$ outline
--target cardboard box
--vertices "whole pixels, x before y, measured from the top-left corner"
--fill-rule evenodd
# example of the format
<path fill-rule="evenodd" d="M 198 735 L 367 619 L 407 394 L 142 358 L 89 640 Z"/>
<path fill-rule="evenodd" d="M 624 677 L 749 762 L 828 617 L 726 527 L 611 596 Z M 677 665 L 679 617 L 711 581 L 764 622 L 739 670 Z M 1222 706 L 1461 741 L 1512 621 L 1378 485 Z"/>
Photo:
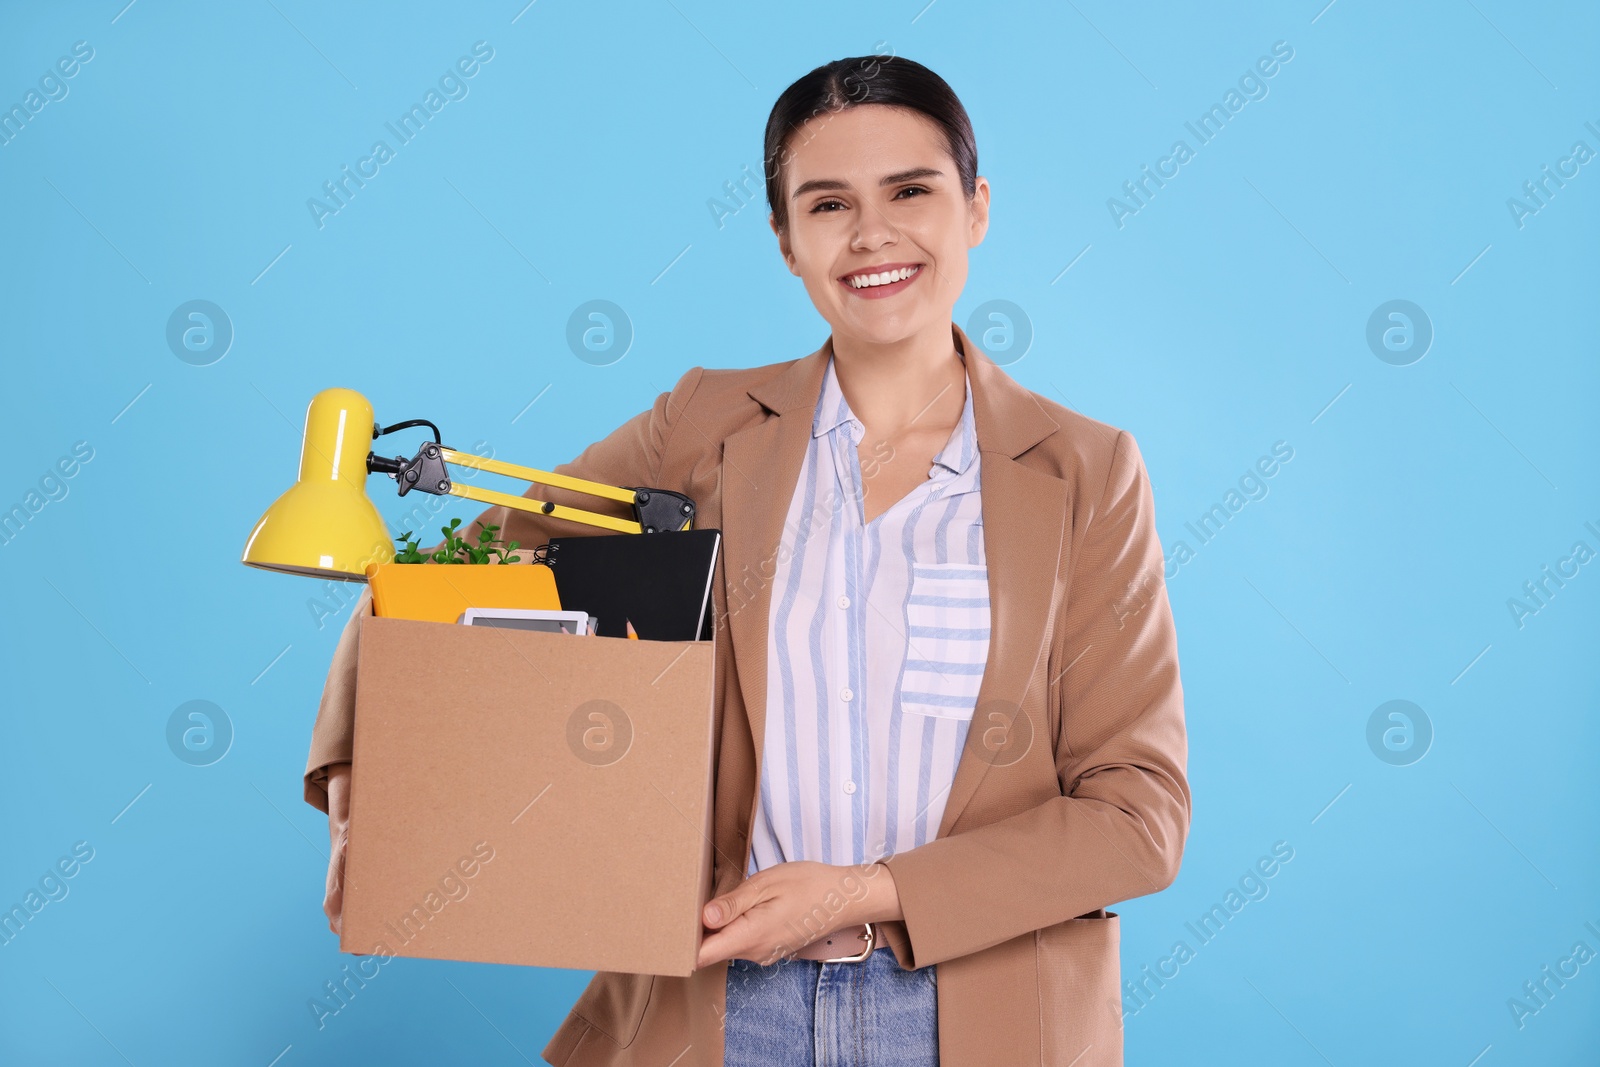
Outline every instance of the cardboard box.
<path fill-rule="evenodd" d="M 346 952 L 684 976 L 692 973 L 702 936 L 700 912 L 711 893 L 714 678 L 714 642 L 669 642 L 546 633 L 368 616 L 361 621 L 341 949 Z"/>

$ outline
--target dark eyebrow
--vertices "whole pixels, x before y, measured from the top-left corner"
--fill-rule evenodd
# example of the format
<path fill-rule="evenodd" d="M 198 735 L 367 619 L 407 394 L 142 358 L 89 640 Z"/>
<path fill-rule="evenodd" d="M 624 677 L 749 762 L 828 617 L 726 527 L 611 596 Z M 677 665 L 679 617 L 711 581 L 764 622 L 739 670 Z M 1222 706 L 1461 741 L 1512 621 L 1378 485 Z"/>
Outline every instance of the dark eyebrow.
<path fill-rule="evenodd" d="M 935 168 L 919 167 L 888 175 L 880 180 L 880 186 L 888 186 L 925 178 L 942 177 L 944 172 Z M 801 184 L 792 195 L 791 199 L 796 199 L 808 192 L 820 190 L 847 190 L 851 188 L 848 183 L 833 179 L 814 179 Z"/>

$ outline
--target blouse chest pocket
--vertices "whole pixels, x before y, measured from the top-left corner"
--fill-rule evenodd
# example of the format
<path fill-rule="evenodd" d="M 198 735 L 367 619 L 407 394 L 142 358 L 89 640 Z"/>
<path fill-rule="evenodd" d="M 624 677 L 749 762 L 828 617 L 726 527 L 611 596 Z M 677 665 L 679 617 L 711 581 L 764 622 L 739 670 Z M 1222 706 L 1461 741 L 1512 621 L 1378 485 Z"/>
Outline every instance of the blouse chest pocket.
<path fill-rule="evenodd" d="M 907 606 L 908 642 L 900 696 L 902 712 L 970 722 L 987 660 L 990 631 L 990 605 L 987 566 L 982 563 L 915 563 Z"/>

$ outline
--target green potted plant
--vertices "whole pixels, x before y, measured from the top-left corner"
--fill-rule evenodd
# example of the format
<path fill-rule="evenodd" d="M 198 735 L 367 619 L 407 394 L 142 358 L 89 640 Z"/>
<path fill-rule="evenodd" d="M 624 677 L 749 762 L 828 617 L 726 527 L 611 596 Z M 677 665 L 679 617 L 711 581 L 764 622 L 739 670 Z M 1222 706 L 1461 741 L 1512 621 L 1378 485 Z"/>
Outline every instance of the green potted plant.
<path fill-rule="evenodd" d="M 372 564 L 366 568 L 376 615 L 455 624 L 467 607 L 559 609 L 559 597 L 548 565 L 510 566 L 522 562 L 517 541 L 499 542 L 499 525 L 489 524 L 480 529 L 476 546 L 457 533 L 462 521 L 457 517 L 441 528 L 445 540 L 433 550 L 421 550 L 413 532 L 408 531 L 396 540 L 398 550 L 392 563 Z"/>

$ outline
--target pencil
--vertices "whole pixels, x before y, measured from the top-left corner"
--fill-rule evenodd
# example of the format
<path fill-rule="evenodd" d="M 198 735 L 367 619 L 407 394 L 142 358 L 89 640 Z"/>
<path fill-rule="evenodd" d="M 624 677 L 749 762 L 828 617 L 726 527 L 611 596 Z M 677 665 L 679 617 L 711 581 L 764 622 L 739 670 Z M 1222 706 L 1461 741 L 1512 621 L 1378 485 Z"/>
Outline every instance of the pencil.
<path fill-rule="evenodd" d="M 625 619 L 626 630 L 628 638 L 638 640 L 639 636 L 632 625 L 630 620 Z"/>

